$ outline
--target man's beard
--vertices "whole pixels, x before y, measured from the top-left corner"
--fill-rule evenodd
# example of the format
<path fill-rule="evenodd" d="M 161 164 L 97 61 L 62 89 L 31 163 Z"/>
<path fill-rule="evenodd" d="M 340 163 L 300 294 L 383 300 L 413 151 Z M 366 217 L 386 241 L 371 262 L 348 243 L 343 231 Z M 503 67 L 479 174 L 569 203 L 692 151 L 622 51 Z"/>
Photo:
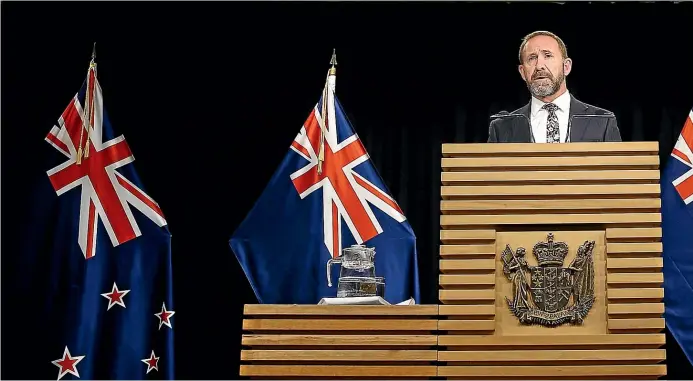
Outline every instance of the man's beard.
<path fill-rule="evenodd" d="M 552 75 L 548 73 L 544 74 L 548 77 L 540 81 L 533 81 L 531 80 L 527 82 L 528 89 L 535 97 L 539 97 L 541 98 L 553 95 L 558 91 L 566 76 L 561 72 L 555 80 Z M 545 83 L 548 78 L 549 83 Z"/>

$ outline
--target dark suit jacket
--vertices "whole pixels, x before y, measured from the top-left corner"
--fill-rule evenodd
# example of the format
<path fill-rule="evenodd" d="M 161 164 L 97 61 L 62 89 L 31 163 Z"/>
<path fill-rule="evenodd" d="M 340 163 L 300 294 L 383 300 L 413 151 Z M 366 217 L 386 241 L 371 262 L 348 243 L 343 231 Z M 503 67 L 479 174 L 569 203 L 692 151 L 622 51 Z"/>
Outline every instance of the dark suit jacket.
<path fill-rule="evenodd" d="M 570 137 L 569 142 L 595 142 L 622 141 L 615 115 L 610 111 L 581 102 L 571 95 L 571 100 L 569 116 L 569 125 L 568 129 Z M 527 117 L 516 116 L 497 117 L 502 114 L 494 115 L 490 124 L 488 142 L 493 143 L 530 143 L 534 141 L 530 123 L 530 103 L 514 111 L 510 114 L 521 114 Z M 565 137 L 561 137 L 561 141 L 565 141 Z"/>

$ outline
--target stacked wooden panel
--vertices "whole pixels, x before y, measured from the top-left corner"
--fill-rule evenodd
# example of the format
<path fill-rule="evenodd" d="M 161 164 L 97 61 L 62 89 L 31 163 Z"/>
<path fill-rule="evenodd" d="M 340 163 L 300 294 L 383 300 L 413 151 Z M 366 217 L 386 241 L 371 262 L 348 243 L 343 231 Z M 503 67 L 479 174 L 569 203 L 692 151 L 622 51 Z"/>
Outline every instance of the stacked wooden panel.
<path fill-rule="evenodd" d="M 666 374 L 663 345 L 662 292 L 658 147 L 656 142 L 558 144 L 444 144 L 442 150 L 441 225 L 439 313 L 439 376 L 450 378 L 497 379 L 507 378 L 558 379 L 657 378 Z M 529 262 L 533 243 L 546 240 L 548 233 L 554 234 L 557 241 L 566 241 L 574 258 L 576 247 L 586 240 L 594 240 L 595 290 L 596 301 L 582 326 L 566 324 L 554 328 L 522 325 L 509 309 L 505 298 L 513 298 L 498 255 L 506 246 L 526 248 Z"/>
<path fill-rule="evenodd" d="M 609 331 L 613 333 L 641 333 L 658 332 L 664 329 L 664 305 L 662 301 L 664 295 L 662 270 L 663 262 L 662 256 L 661 228 L 652 228 L 625 227 L 606 229 L 607 242 L 608 324 Z"/>
<path fill-rule="evenodd" d="M 442 230 L 441 234 L 440 261 L 439 266 L 442 273 L 439 277 L 439 298 L 442 304 L 439 308 L 439 316 L 447 318 L 439 320 L 438 329 L 443 332 L 462 334 L 485 334 L 492 333 L 495 328 L 495 271 L 496 267 L 495 258 L 495 230 L 491 228 L 477 229 L 472 229 L 466 230 Z M 446 201 L 443 202 L 443 208 L 454 208 L 459 204 L 455 201 Z"/>
<path fill-rule="evenodd" d="M 390 378 L 401 379 L 408 378 L 424 379 L 436 377 L 437 343 L 437 305 L 399 306 L 337 306 L 315 305 L 246 305 L 244 312 L 240 376 L 267 379 L 309 378 L 330 379 L 350 378 L 383 379 Z"/>

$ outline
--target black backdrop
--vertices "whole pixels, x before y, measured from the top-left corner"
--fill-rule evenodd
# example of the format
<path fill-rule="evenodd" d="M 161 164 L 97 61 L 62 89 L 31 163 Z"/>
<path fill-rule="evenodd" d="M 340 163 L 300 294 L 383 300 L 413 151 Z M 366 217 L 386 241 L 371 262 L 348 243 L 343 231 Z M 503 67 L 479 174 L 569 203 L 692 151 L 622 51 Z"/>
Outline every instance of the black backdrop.
<path fill-rule="evenodd" d="M 2 177 L 3 295 L 2 344 L 3 378 L 25 378 L 23 367 L 32 365 L 31 348 L 41 342 L 34 330 L 19 323 L 31 312 L 17 307 L 21 296 L 11 292 L 13 249 L 22 243 L 15 238 L 29 221 L 25 212 L 30 188 L 35 181 L 44 181 L 45 170 L 37 153 L 44 148 L 43 138 L 84 80 L 93 41 L 97 41 L 99 76 L 114 129 L 125 135 L 136 156 L 135 164 L 149 194 L 158 201 L 168 219 L 173 238 L 176 314 L 177 378 L 217 379 L 237 377 L 242 306 L 256 301 L 228 245 L 229 237 L 255 202 L 320 94 L 333 46 L 338 54 L 337 94 L 384 180 L 407 215 L 418 238 L 423 303 L 437 303 L 437 267 L 440 145 L 444 142 L 485 142 L 490 113 L 517 108 L 528 101 L 528 94 L 517 72 L 517 50 L 522 35 L 537 29 L 549 29 L 563 38 L 575 63 L 567 86 L 580 99 L 616 112 L 624 141 L 658 140 L 665 163 L 693 102 L 691 60 L 693 4 L 523 3 L 224 3 L 220 2 L 2 3 Z M 693 370 L 672 338 L 668 336 L 669 378 L 691 377 Z"/>

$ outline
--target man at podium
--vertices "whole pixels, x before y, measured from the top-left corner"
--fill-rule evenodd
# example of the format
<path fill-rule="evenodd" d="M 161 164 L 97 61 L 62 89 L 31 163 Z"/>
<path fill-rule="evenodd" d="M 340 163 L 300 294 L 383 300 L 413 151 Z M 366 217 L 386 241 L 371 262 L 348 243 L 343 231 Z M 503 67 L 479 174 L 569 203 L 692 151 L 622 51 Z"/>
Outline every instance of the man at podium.
<path fill-rule="evenodd" d="M 581 102 L 569 93 L 566 82 L 566 77 L 571 71 L 572 61 L 567 54 L 567 48 L 561 39 L 553 33 L 545 31 L 536 31 L 524 37 L 519 50 L 519 71 L 522 78 L 526 83 L 532 97 L 528 104 L 510 113 L 504 111 L 492 116 L 489 131 L 488 142 L 539 143 L 592 142 L 615 141 L 622 141 L 615 115 L 610 111 Z"/>

